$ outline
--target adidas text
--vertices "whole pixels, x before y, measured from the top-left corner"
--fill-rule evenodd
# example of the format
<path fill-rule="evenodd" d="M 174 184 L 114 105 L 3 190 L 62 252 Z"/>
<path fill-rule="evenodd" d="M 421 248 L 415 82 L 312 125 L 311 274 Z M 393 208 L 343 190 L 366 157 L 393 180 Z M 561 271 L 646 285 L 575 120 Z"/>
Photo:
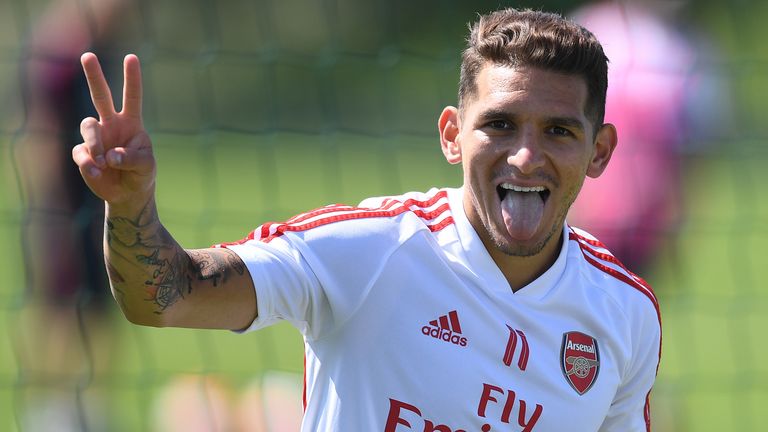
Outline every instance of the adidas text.
<path fill-rule="evenodd" d="M 422 327 L 422 332 L 423 334 L 443 341 L 452 343 L 463 347 L 467 346 L 467 338 L 454 333 L 450 330 L 426 325 Z"/>

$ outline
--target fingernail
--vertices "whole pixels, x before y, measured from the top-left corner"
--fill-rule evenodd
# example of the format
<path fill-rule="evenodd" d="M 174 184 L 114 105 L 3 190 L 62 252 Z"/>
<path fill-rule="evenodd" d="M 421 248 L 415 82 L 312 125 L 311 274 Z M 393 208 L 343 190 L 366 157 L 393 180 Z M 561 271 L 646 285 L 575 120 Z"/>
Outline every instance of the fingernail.
<path fill-rule="evenodd" d="M 95 163 L 100 167 L 104 167 L 106 165 L 106 161 L 104 157 L 105 156 L 99 155 L 94 158 Z"/>
<path fill-rule="evenodd" d="M 113 152 L 108 154 L 108 157 L 112 165 L 120 165 L 122 162 L 122 155 L 119 153 Z"/>
<path fill-rule="evenodd" d="M 95 167 L 91 167 L 90 169 L 89 167 L 89 172 L 90 176 L 94 177 L 98 177 L 101 173 L 101 172 L 102 171 Z"/>

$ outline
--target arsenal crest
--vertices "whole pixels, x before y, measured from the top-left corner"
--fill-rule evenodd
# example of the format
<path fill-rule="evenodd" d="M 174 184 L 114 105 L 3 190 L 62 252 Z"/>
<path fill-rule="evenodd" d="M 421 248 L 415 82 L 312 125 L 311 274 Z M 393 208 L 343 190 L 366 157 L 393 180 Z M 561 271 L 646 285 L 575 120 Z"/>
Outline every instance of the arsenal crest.
<path fill-rule="evenodd" d="M 597 378 L 599 370 L 599 353 L 597 341 L 592 337 L 586 334 L 579 332 L 573 331 L 564 333 L 561 349 L 561 365 L 565 378 L 574 389 L 581 395 L 587 392 L 595 382 Z"/>

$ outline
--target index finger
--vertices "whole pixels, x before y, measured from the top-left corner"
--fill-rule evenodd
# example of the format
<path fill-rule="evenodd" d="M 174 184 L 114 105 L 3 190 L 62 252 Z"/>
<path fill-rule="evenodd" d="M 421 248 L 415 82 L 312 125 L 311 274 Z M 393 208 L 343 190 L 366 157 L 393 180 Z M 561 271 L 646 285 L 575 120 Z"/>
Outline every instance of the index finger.
<path fill-rule="evenodd" d="M 124 60 L 124 73 L 125 79 L 123 93 L 123 104 L 122 113 L 134 118 L 141 119 L 142 89 L 142 84 L 140 64 L 138 57 L 132 54 L 128 54 Z"/>
<path fill-rule="evenodd" d="M 81 56 L 81 62 L 88 84 L 92 100 L 101 120 L 108 119 L 115 115 L 115 111 L 110 89 L 104 76 L 101 67 L 97 58 L 93 53 L 87 52 Z"/>

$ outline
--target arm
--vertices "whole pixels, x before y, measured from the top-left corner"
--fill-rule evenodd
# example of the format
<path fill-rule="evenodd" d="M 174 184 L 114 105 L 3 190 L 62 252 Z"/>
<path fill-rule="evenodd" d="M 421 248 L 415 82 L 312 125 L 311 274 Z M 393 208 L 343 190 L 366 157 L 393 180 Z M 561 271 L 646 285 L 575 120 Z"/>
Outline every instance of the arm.
<path fill-rule="evenodd" d="M 83 55 L 82 62 L 99 120 L 87 118 L 80 124 L 84 142 L 73 149 L 73 157 L 85 181 L 94 193 L 106 202 L 105 238 L 104 242 L 105 260 L 114 297 L 127 318 L 134 323 L 153 326 L 238 329 L 246 327 L 256 316 L 256 298 L 252 281 L 243 263 L 237 255 L 226 249 L 185 250 L 177 243 L 160 222 L 155 201 L 155 187 L 156 167 L 150 139 L 144 129 L 141 114 L 141 79 L 138 58 L 129 54 L 125 60 L 124 108 L 121 112 L 115 112 L 110 92 L 96 57 L 89 53 Z"/>
<path fill-rule="evenodd" d="M 185 250 L 173 238 L 159 220 L 154 200 L 149 200 L 136 216 L 126 217 L 124 213 L 107 204 L 104 247 L 106 265 L 114 297 L 128 320 L 137 324 L 156 326 L 233 329 L 246 328 L 256 316 L 256 301 L 252 280 L 241 259 L 232 251 L 225 249 L 211 249 Z"/>
<path fill-rule="evenodd" d="M 650 393 L 655 381 L 661 353 L 661 326 L 660 317 L 652 307 L 646 307 L 639 314 L 629 315 L 629 320 L 632 324 L 632 338 L 634 346 L 631 359 L 604 423 L 598 431 L 602 432 L 647 432 L 651 430 L 650 405 Z"/>

